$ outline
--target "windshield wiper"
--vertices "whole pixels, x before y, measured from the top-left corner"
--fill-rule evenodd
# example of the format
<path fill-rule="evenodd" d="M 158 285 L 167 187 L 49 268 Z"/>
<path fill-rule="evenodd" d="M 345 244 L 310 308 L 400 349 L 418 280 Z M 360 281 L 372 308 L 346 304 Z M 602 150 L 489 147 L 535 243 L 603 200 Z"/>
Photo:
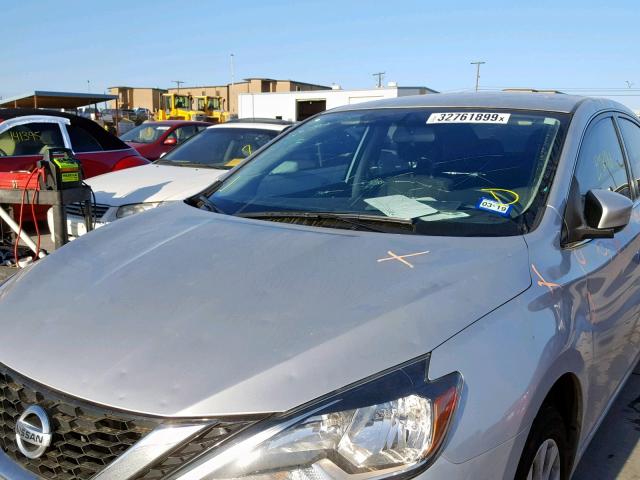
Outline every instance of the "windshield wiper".
<path fill-rule="evenodd" d="M 218 167 L 212 165 L 203 163 L 189 161 L 185 161 L 165 159 L 159 159 L 154 163 L 164 165 L 168 165 L 184 167 L 203 168 L 209 168 L 214 169 Z"/>
<path fill-rule="evenodd" d="M 200 208 L 205 207 L 210 211 L 216 213 L 225 214 L 225 212 L 223 211 L 214 204 L 208 197 L 203 194 L 199 194 L 194 198 L 202 204 L 198 207 Z"/>
<path fill-rule="evenodd" d="M 388 231 L 383 229 L 375 227 L 362 222 L 371 222 L 380 224 L 395 225 L 400 225 L 408 227 L 410 231 L 414 232 L 415 228 L 414 221 L 395 217 L 384 217 L 377 215 L 367 215 L 348 213 L 320 212 L 288 211 L 273 211 L 271 212 L 256 212 L 236 214 L 241 218 L 263 219 L 284 219 L 289 218 L 315 220 L 337 220 L 352 225 L 361 229 L 383 233 L 388 233 Z"/>

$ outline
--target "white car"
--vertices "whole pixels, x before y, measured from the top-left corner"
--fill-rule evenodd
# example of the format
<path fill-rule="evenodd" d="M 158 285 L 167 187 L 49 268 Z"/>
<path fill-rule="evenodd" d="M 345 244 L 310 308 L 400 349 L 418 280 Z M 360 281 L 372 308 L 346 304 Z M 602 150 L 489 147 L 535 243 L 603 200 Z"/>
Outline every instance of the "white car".
<path fill-rule="evenodd" d="M 169 202 L 182 201 L 202 191 L 219 177 L 274 138 L 291 124 L 287 122 L 281 122 L 277 121 L 234 121 L 212 126 L 182 144 L 152 164 L 135 169 L 135 172 L 120 171 L 93 177 L 85 182 L 92 187 L 95 197 L 94 211 L 96 228 L 118 219 L 156 207 Z M 67 226 L 70 239 L 87 233 L 81 204 L 67 205 Z M 53 236 L 52 213 L 50 209 L 48 216 L 50 230 Z"/>

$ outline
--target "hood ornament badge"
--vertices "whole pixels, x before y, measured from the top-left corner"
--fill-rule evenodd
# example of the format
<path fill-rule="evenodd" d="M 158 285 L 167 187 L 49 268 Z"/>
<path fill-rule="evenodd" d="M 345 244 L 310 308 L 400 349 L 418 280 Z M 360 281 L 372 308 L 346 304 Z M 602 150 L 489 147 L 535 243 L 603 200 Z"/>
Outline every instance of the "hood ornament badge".
<path fill-rule="evenodd" d="M 28 458 L 32 459 L 36 459 L 42 456 L 51 443 L 52 437 L 51 424 L 48 416 L 45 410 L 41 406 L 32 405 L 25 410 L 16 422 L 15 430 L 16 436 L 16 443 L 21 453 Z"/>

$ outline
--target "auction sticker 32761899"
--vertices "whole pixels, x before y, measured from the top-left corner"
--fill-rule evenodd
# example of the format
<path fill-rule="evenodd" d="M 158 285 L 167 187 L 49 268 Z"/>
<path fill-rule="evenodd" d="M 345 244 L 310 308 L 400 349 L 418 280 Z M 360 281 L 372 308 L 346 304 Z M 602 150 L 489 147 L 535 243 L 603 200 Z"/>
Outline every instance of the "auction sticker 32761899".
<path fill-rule="evenodd" d="M 427 120 L 426 124 L 453 123 L 482 123 L 503 124 L 507 124 L 511 114 L 507 113 L 487 112 L 438 112 L 436 113 L 432 113 Z"/>

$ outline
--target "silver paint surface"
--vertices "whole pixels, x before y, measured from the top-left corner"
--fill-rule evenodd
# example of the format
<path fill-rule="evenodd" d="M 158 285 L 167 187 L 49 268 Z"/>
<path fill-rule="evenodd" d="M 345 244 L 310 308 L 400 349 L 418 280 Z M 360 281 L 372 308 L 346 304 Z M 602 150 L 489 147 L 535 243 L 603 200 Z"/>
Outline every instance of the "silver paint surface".
<path fill-rule="evenodd" d="M 342 109 L 443 106 L 498 107 L 574 112 L 543 218 L 535 230 L 521 237 L 489 238 L 424 237 L 322 229 L 221 216 L 182 205 L 158 209 L 109 225 L 72 243 L 11 280 L 0 292 L 0 329 L 11 341 L 0 346 L 0 362 L 30 378 L 83 399 L 136 412 L 173 416 L 202 416 L 286 410 L 432 350 L 429 376 L 434 379 L 457 369 L 465 381 L 461 402 L 441 458 L 419 480 L 512 478 L 531 424 L 550 387 L 563 375 L 573 375 L 578 383 L 582 401 L 579 458 L 640 352 L 639 316 L 640 206 L 636 200 L 630 223 L 612 239 L 586 241 L 572 248 L 560 248 L 562 216 L 578 150 L 587 125 L 597 114 L 608 111 L 632 114 L 616 102 L 560 95 L 519 94 L 479 95 L 431 95 L 350 106 Z M 413 270 L 397 261 L 376 262 L 390 250 L 399 255 L 427 251 L 431 253 L 412 258 Z M 36 345 L 49 360 L 24 355 L 24 344 Z M 8 468 L 0 453 L 0 475 Z"/>

